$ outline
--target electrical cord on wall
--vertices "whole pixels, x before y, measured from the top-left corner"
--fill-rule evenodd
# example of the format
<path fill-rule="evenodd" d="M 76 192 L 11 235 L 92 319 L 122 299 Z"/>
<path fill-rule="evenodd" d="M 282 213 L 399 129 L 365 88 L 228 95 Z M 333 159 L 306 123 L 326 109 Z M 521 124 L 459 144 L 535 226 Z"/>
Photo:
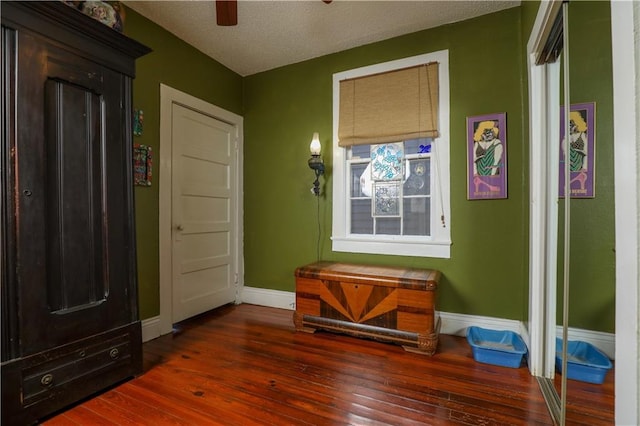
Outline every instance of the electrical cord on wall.
<path fill-rule="evenodd" d="M 317 245 L 316 249 L 317 253 L 317 260 L 319 263 L 320 259 L 320 252 L 321 236 L 321 232 L 320 211 L 320 197 L 316 195 L 317 203 L 317 224 L 318 228 Z"/>
<path fill-rule="evenodd" d="M 438 147 L 437 149 L 437 145 L 434 153 L 432 149 L 432 153 L 431 158 L 435 158 L 436 174 L 436 181 L 438 185 L 438 190 L 440 201 L 440 208 L 442 228 L 446 227 L 446 223 L 445 219 L 444 208 L 443 194 L 442 187 L 439 163 Z"/>

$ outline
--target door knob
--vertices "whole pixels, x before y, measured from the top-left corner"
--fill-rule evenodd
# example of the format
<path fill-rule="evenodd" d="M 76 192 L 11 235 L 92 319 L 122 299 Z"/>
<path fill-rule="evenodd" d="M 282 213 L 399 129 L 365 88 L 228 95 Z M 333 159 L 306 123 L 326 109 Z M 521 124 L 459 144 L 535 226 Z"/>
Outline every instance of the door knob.
<path fill-rule="evenodd" d="M 184 230 L 183 225 L 179 224 L 177 226 L 176 224 L 176 228 L 178 231 L 182 231 Z"/>

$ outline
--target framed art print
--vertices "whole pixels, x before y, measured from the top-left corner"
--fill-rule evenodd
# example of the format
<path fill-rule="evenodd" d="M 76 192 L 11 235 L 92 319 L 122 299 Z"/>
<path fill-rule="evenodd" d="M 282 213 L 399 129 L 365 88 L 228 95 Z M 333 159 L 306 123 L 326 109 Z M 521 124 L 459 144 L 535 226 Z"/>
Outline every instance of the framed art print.
<path fill-rule="evenodd" d="M 595 102 L 571 104 L 569 116 L 569 168 L 570 172 L 569 185 L 572 198 L 591 198 L 595 196 L 594 190 L 595 184 Z M 561 109 L 560 128 L 561 132 L 560 141 L 559 197 L 565 197 L 565 145 L 564 140 L 565 134 L 564 105 Z"/>
<path fill-rule="evenodd" d="M 507 172 L 506 129 L 506 113 L 495 113 L 486 115 L 467 117 L 467 196 L 468 200 L 492 199 L 502 199 L 507 198 Z"/>

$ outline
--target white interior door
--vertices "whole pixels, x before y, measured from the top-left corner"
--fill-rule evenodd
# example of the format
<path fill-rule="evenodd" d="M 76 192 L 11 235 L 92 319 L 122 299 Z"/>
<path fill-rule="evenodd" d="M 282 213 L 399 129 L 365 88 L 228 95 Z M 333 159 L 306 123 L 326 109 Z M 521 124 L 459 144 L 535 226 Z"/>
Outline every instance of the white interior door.
<path fill-rule="evenodd" d="M 184 107 L 174 103 L 172 107 L 172 249 L 172 319 L 174 323 L 234 301 L 236 297 L 237 269 L 234 260 L 236 235 L 235 210 L 237 193 L 236 184 L 236 139 L 234 126 L 202 113 Z"/>

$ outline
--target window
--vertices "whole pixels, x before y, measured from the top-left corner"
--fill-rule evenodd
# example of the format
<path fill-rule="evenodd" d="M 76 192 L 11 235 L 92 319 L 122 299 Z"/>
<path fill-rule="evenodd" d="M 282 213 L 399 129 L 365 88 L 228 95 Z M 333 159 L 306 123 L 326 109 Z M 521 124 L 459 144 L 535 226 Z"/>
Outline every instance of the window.
<path fill-rule="evenodd" d="M 333 160 L 333 226 L 332 237 L 333 251 L 450 258 L 449 163 L 449 108 L 448 51 L 441 51 L 338 73 L 333 76 L 334 115 Z M 338 145 L 338 122 L 340 115 L 340 81 L 407 68 L 433 62 L 438 62 L 438 106 L 437 111 L 438 136 L 409 139 L 379 143 L 374 136 L 370 144 L 363 140 L 356 145 L 342 147 Z M 380 175 L 383 169 L 391 172 Z"/>

